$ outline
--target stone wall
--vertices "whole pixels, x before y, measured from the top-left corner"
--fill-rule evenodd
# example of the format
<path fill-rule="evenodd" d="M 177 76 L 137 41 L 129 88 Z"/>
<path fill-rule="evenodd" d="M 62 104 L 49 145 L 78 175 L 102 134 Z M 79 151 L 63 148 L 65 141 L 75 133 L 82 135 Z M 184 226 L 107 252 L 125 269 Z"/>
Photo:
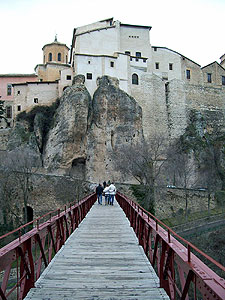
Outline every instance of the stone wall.
<path fill-rule="evenodd" d="M 61 211 L 65 209 L 65 204 L 68 208 L 70 203 L 74 203 L 82 199 L 86 195 L 92 192 L 90 183 L 81 181 L 69 176 L 64 176 L 48 174 L 44 174 L 40 173 L 32 176 L 32 191 L 29 193 L 27 205 L 33 210 L 33 220 L 51 211 L 55 211 L 57 209 L 61 209 Z M 16 192 L 16 201 L 12 203 L 11 208 L 15 211 L 16 215 L 20 217 L 21 221 L 23 221 L 23 209 L 24 207 L 22 191 L 18 188 Z M 3 217 L 0 212 L 0 224 L 4 223 L 3 222 Z M 14 226 L 18 226 L 15 221 L 15 216 L 13 213 Z M 7 218 L 10 220 L 11 218 L 8 214 Z"/>
<path fill-rule="evenodd" d="M 155 216 L 162 219 L 176 215 L 178 216 L 185 212 L 185 194 L 183 189 L 175 189 L 165 188 L 163 189 L 156 189 L 156 205 L 155 207 L 156 211 Z M 199 212 L 208 210 L 208 196 L 206 191 L 188 190 L 188 213 Z M 116 186 L 119 191 L 134 201 L 137 201 L 130 188 L 130 184 L 121 184 L 117 183 Z M 215 208 L 216 204 L 215 200 L 213 194 L 210 203 L 210 207 L 211 209 Z"/>
<path fill-rule="evenodd" d="M 168 131 L 167 110 L 166 103 L 165 84 L 161 78 L 154 74 L 146 73 L 141 76 L 139 81 L 139 85 L 132 85 L 131 90 L 131 94 L 142 108 L 143 116 L 143 129 L 144 135 L 147 140 L 156 134 L 161 133 L 167 135 Z"/>
<path fill-rule="evenodd" d="M 185 88 L 184 83 L 183 81 L 174 79 L 174 80 L 170 81 L 167 86 L 166 104 L 167 112 L 167 116 L 169 132 L 169 136 L 173 139 L 173 138 L 177 138 L 184 133 L 185 129 L 187 126 L 187 116 L 186 105 Z"/>
<path fill-rule="evenodd" d="M 193 109 L 203 111 L 207 110 L 212 111 L 219 110 L 224 111 L 225 107 L 225 88 L 221 87 L 208 87 L 200 85 L 185 85 L 185 92 L 186 102 L 189 109 Z"/>
<path fill-rule="evenodd" d="M 183 189 L 168 189 L 164 190 L 159 190 L 157 194 L 156 207 L 156 216 L 160 219 L 170 217 L 176 215 L 178 216 L 185 213 L 185 193 Z M 208 203 L 207 192 L 204 191 L 188 190 L 188 213 L 190 214 L 194 212 L 199 212 L 208 210 Z M 210 209 L 215 208 L 216 202 L 213 196 L 210 202 Z"/>

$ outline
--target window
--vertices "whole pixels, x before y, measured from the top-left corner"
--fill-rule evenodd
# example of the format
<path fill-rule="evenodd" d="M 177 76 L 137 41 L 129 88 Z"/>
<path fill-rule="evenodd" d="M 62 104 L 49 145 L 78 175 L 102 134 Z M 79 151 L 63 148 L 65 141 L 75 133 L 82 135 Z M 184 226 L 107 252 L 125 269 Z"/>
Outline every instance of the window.
<path fill-rule="evenodd" d="M 92 78 L 92 73 L 87 73 L 86 76 L 87 79 L 91 80 Z"/>
<path fill-rule="evenodd" d="M 52 61 L 52 53 L 49 53 L 49 61 Z"/>
<path fill-rule="evenodd" d="M 91 61 L 88 61 L 88 64 L 91 64 Z"/>
<path fill-rule="evenodd" d="M 143 59 L 143 62 L 146 63 L 147 59 Z"/>
<path fill-rule="evenodd" d="M 169 63 L 169 70 L 173 70 L 173 64 L 171 63 Z"/>
<path fill-rule="evenodd" d="M 38 98 L 34 98 L 34 103 L 38 104 L 36 103 L 38 103 Z"/>
<path fill-rule="evenodd" d="M 222 85 L 225 85 L 225 76 L 222 76 Z"/>
<path fill-rule="evenodd" d="M 45 63 L 45 54 L 44 56 L 44 65 Z"/>
<path fill-rule="evenodd" d="M 140 84 L 138 82 L 138 75 L 137 74 L 133 74 L 132 77 L 132 84 L 136 85 Z"/>
<path fill-rule="evenodd" d="M 207 82 L 210 83 L 212 82 L 212 75 L 211 77 L 212 74 L 211 73 L 207 73 Z"/>
<path fill-rule="evenodd" d="M 58 53 L 58 61 L 61 61 L 61 53 Z"/>
<path fill-rule="evenodd" d="M 130 55 L 132 53 L 129 51 L 125 51 L 125 54 Z"/>
<path fill-rule="evenodd" d="M 136 57 L 141 57 L 141 52 L 136 52 Z"/>
<path fill-rule="evenodd" d="M 17 94 L 18 95 L 20 95 L 20 91 L 18 89 Z"/>
<path fill-rule="evenodd" d="M 112 67 L 114 67 L 114 62 L 112 60 L 110 63 L 111 68 Z"/>
<path fill-rule="evenodd" d="M 12 84 L 7 84 L 7 94 L 8 96 L 12 95 Z"/>
<path fill-rule="evenodd" d="M 18 105 L 17 107 L 17 111 L 21 111 L 21 105 Z"/>
<path fill-rule="evenodd" d="M 155 64 L 155 68 L 158 69 L 159 69 L 159 63 L 157 61 Z"/>
<path fill-rule="evenodd" d="M 71 80 L 71 75 L 67 75 L 66 78 L 67 80 Z"/>
<path fill-rule="evenodd" d="M 12 118 L 12 107 L 11 106 L 7 106 L 6 109 L 6 118 Z"/>
<path fill-rule="evenodd" d="M 157 47 L 154 47 L 154 51 L 157 51 Z"/>
<path fill-rule="evenodd" d="M 190 70 L 186 70 L 186 78 L 189 79 L 190 79 Z"/>

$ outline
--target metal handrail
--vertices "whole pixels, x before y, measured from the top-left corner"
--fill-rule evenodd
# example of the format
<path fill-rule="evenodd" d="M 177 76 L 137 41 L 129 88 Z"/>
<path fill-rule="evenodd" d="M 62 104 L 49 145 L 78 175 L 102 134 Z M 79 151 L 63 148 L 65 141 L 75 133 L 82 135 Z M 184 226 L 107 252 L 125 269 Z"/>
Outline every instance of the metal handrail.
<path fill-rule="evenodd" d="M 216 299 L 225 300 L 225 280 L 213 271 L 191 252 L 191 249 L 193 249 L 217 266 L 221 271 L 225 271 L 224 267 L 195 246 L 181 237 L 151 213 L 147 211 L 138 204 L 121 193 L 117 193 L 117 200 L 128 218 L 139 240 L 139 244 L 143 247 L 146 254 L 152 264 L 155 268 L 160 279 L 160 286 L 164 288 L 171 299 L 180 299 L 184 300 L 188 299 L 188 294 L 192 293 L 193 294 L 191 299 L 199 299 L 197 295 L 199 293 L 203 294 L 201 299 Z M 194 292 L 191 292 L 191 282 L 194 286 Z M 181 240 L 186 246 L 180 243 L 177 239 Z"/>
<path fill-rule="evenodd" d="M 35 282 L 40 276 L 44 268 L 46 268 L 54 256 L 64 244 L 67 239 L 78 226 L 84 218 L 96 200 L 97 196 L 93 193 L 68 208 L 64 207 L 64 210 L 57 209 L 46 214 L 0 237 L 1 239 L 17 232 L 19 232 L 19 237 L 0 249 L 0 272 L 3 276 L 2 282 L 0 288 L 0 299 L 7 300 L 10 295 L 15 293 L 16 299 L 21 300 L 26 296 L 29 290 L 33 287 Z M 35 227 L 23 235 L 20 234 L 22 229 L 31 224 L 35 224 Z M 16 270 L 16 275 L 13 280 L 13 287 L 11 287 L 12 281 L 9 285 L 9 279 L 12 269 Z M 51 217 L 46 221 L 40 223 L 40 220 L 47 216 Z M 53 213 L 57 215 L 52 216 Z"/>

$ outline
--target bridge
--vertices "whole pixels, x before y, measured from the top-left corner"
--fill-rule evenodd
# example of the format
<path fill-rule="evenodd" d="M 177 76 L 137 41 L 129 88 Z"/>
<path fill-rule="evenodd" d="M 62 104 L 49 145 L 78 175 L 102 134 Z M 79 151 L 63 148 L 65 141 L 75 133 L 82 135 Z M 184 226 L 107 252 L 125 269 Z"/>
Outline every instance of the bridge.
<path fill-rule="evenodd" d="M 18 234 L 18 238 L 0 249 L 0 296 L 2 300 L 15 299 L 37 300 L 86 299 L 94 300 L 139 299 L 180 299 L 184 300 L 199 299 L 212 299 L 225 300 L 225 280 L 209 268 L 198 258 L 192 252 L 198 252 L 225 273 L 225 268 L 179 236 L 159 220 L 127 197 L 119 193 L 116 195 L 117 200 L 114 206 L 97 205 L 95 193 L 61 211 L 57 210 L 49 213 L 0 238 L 1 239 L 7 238 L 10 234 Z M 30 226 L 31 230 L 22 234 L 26 227 Z"/>

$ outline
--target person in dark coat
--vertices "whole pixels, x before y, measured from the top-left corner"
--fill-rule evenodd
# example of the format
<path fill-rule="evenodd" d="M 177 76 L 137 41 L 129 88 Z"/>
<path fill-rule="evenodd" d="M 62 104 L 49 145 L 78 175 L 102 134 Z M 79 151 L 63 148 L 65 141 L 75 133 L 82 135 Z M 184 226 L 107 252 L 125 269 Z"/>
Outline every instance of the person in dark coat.
<path fill-rule="evenodd" d="M 97 198 L 98 200 L 98 204 L 102 205 L 102 198 L 103 188 L 101 184 L 99 182 L 99 184 L 96 189 Z"/>

